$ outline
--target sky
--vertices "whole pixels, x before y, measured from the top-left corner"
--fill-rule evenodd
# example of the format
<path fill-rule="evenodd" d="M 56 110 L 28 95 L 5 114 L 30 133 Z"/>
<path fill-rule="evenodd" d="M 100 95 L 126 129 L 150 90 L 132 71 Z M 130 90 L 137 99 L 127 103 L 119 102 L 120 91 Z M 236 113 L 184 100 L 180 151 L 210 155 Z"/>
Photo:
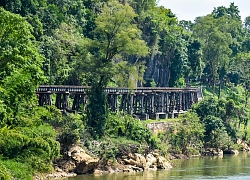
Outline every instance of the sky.
<path fill-rule="evenodd" d="M 189 20 L 194 21 L 196 17 L 200 16 L 204 16 L 211 13 L 215 7 L 222 6 L 224 6 L 228 8 L 231 2 L 235 2 L 234 3 L 238 8 L 243 22 L 245 19 L 245 17 L 250 16 L 250 0 L 158 0 L 158 4 L 159 6 L 163 6 L 168 9 L 171 9 L 173 13 L 177 16 L 178 20 Z"/>

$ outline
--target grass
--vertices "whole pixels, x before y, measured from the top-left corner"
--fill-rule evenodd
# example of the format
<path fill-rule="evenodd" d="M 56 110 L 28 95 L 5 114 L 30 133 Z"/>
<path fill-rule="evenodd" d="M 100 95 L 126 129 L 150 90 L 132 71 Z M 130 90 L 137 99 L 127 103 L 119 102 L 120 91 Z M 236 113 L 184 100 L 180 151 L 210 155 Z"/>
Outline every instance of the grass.
<path fill-rule="evenodd" d="M 122 145 L 127 144 L 135 144 L 139 145 L 141 144 L 137 142 L 126 138 L 127 137 L 111 137 L 111 140 L 114 144 L 119 145 L 124 144 Z"/>
<path fill-rule="evenodd" d="M 149 119 L 141 122 L 143 122 L 147 124 L 151 123 L 164 122 L 176 122 L 180 121 L 180 118 L 165 118 L 167 119 L 161 119 L 157 120 Z"/>

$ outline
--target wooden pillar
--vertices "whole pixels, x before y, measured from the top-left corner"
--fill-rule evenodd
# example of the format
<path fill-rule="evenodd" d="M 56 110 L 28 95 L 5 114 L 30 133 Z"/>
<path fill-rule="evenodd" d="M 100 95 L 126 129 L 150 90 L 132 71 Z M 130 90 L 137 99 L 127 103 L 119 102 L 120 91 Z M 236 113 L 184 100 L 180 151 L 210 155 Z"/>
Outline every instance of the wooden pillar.
<path fill-rule="evenodd" d="M 68 99 L 69 93 L 67 92 L 63 94 L 62 108 L 65 109 L 69 109 L 69 103 Z"/>
<path fill-rule="evenodd" d="M 113 94 L 113 110 L 116 114 L 118 111 L 118 94 Z"/>
<path fill-rule="evenodd" d="M 115 93 L 111 93 L 107 95 L 107 99 L 109 107 L 111 111 L 117 113 L 118 109 L 118 95 L 120 95 Z"/>
<path fill-rule="evenodd" d="M 188 106 L 187 106 L 189 110 L 191 108 L 192 102 L 192 93 L 190 92 L 188 92 Z"/>
<path fill-rule="evenodd" d="M 134 94 L 129 94 L 128 98 L 129 102 L 128 107 L 128 113 L 132 115 L 134 112 L 134 105 L 133 107 L 134 103 L 133 105 L 134 99 Z"/>
<path fill-rule="evenodd" d="M 87 100 L 86 94 L 78 94 L 78 93 L 74 95 L 73 105 L 72 106 L 72 110 L 80 111 L 81 109 L 81 105 L 83 109 L 81 110 L 85 111 L 86 110 Z"/>
<path fill-rule="evenodd" d="M 128 103 L 128 94 L 122 94 L 121 103 L 120 104 L 119 111 L 127 112 L 128 113 L 127 109 Z"/>
<path fill-rule="evenodd" d="M 160 94 L 160 105 L 159 110 L 161 113 L 164 112 L 164 93 L 160 93 L 159 96 Z"/>
<path fill-rule="evenodd" d="M 169 111 L 170 103 L 169 94 L 167 91 L 165 94 L 165 112 L 168 113 L 169 113 L 170 109 Z"/>
<path fill-rule="evenodd" d="M 47 92 L 43 93 L 39 93 L 38 98 L 39 98 L 38 102 L 39 100 L 39 104 L 40 106 L 49 105 L 51 106 L 52 105 L 51 94 L 52 93 L 48 93 Z"/>
<path fill-rule="evenodd" d="M 180 112 L 181 108 L 181 92 L 180 91 L 176 93 L 176 108 L 177 112 Z"/>
<path fill-rule="evenodd" d="M 145 94 L 144 93 L 140 93 L 142 94 L 138 95 L 139 101 L 139 109 L 138 109 L 140 114 L 144 113 L 145 112 L 144 101 Z"/>
<path fill-rule="evenodd" d="M 185 90 L 182 94 L 182 107 L 183 111 L 186 111 L 187 110 L 186 105 L 186 94 Z"/>
<path fill-rule="evenodd" d="M 56 101 L 55 105 L 58 109 L 62 109 L 61 102 L 61 95 L 63 94 L 59 93 L 57 94 L 56 95 Z"/>
<path fill-rule="evenodd" d="M 145 113 L 150 114 L 152 114 L 154 111 L 154 95 L 151 93 L 147 93 L 149 94 L 145 94 L 144 101 L 144 103 Z"/>
<path fill-rule="evenodd" d="M 171 99 L 170 108 L 171 118 L 174 118 L 174 112 L 176 108 L 176 93 L 175 92 L 171 92 Z"/>
<path fill-rule="evenodd" d="M 133 110 L 134 114 L 138 114 L 142 113 L 143 109 L 142 111 L 143 105 L 143 95 L 138 93 L 136 93 L 133 99 Z"/>
<path fill-rule="evenodd" d="M 80 94 L 74 94 L 73 105 L 72 106 L 72 110 L 79 110 L 80 108 Z"/>

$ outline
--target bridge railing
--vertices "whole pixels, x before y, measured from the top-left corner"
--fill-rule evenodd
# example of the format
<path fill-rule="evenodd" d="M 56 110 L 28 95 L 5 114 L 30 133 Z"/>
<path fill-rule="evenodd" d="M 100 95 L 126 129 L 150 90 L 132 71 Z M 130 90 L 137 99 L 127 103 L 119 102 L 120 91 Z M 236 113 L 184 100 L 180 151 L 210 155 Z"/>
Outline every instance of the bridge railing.
<path fill-rule="evenodd" d="M 197 88 L 189 88 L 191 87 L 185 88 L 181 88 L 163 87 L 140 87 L 129 89 L 131 88 L 115 87 L 108 87 L 104 90 L 108 93 L 140 93 L 159 92 L 177 92 L 181 91 L 196 92 L 197 90 Z M 40 85 L 38 89 L 37 88 L 37 93 L 42 92 L 47 92 L 56 93 L 67 92 L 71 93 L 80 92 L 85 92 L 91 87 L 87 86 L 73 86 L 55 85 Z"/>

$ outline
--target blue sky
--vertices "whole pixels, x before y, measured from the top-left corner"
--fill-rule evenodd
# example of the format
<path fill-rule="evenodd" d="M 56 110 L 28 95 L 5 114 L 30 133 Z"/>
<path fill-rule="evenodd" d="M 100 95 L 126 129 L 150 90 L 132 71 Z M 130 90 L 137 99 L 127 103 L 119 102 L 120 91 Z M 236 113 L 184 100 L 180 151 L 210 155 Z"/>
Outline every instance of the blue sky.
<path fill-rule="evenodd" d="M 174 14 L 178 17 L 178 20 L 189 20 L 193 21 L 196 17 L 200 16 L 204 16 L 211 13 L 213 11 L 214 7 L 222 6 L 229 7 L 230 3 L 233 2 L 237 6 L 240 11 L 240 14 L 244 22 L 245 17 L 250 16 L 250 0 L 158 0 L 158 5 L 162 5 L 167 8 L 171 9 Z"/>

